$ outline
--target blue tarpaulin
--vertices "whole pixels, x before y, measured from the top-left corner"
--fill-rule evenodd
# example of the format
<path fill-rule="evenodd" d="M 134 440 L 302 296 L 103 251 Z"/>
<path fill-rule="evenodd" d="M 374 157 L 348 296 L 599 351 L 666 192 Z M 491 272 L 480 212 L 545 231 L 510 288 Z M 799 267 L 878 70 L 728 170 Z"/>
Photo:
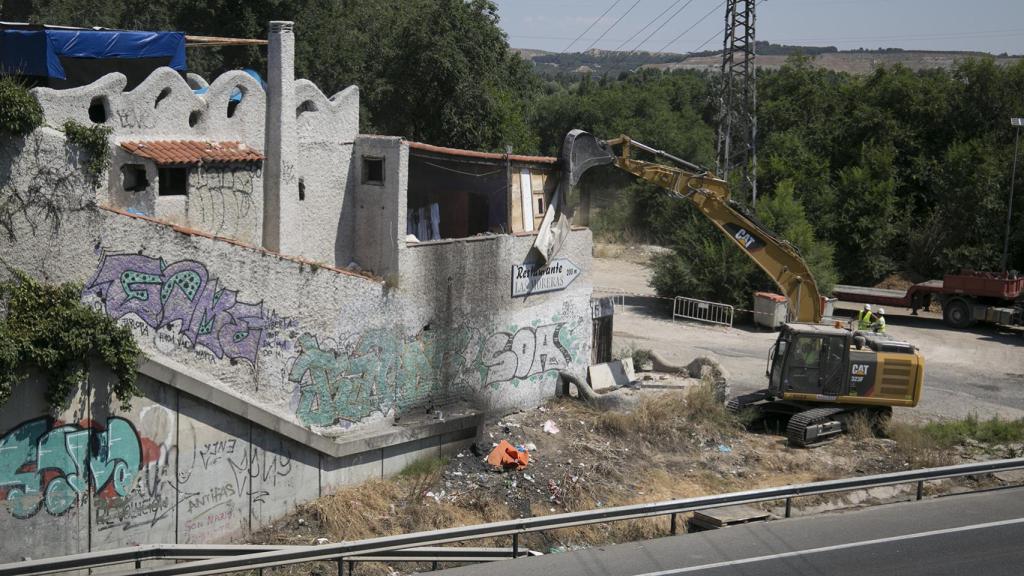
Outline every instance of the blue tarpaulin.
<path fill-rule="evenodd" d="M 185 55 L 185 35 L 181 32 L 150 32 L 107 30 L 67 29 L 28 29 L 0 28 L 0 72 L 5 73 L 67 79 L 59 57 L 106 59 L 171 58 L 168 66 L 181 72 L 187 71 Z"/>

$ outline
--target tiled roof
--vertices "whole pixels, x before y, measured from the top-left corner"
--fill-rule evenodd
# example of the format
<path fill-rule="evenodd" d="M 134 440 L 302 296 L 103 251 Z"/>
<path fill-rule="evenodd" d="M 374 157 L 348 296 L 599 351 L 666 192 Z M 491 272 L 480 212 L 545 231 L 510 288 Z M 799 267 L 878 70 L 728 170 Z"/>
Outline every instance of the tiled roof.
<path fill-rule="evenodd" d="M 260 162 L 265 158 L 260 152 L 243 143 L 236 141 L 167 140 L 156 141 L 125 141 L 118 144 L 125 150 L 135 155 L 153 160 L 157 165 L 190 165 L 194 166 L 204 164 Z"/>

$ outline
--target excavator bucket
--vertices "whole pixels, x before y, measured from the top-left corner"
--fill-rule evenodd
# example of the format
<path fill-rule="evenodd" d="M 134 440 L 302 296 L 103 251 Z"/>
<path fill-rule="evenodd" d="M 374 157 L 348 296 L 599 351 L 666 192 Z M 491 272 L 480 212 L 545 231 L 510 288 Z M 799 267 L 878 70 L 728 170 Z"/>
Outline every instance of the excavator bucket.
<path fill-rule="evenodd" d="M 575 128 L 566 135 L 560 153 L 560 159 L 562 167 L 562 178 L 568 177 L 570 187 L 577 185 L 583 174 L 592 167 L 614 163 L 614 156 L 608 144 L 589 133 Z"/>
<path fill-rule="evenodd" d="M 540 264 L 544 264 L 556 256 L 571 228 L 571 219 L 573 207 L 567 205 L 567 200 L 570 189 L 577 184 L 584 173 L 594 166 L 610 164 L 614 163 L 614 156 L 607 143 L 582 130 L 574 129 L 566 135 L 560 153 L 561 175 L 557 188 L 547 209 L 532 250 Z"/>

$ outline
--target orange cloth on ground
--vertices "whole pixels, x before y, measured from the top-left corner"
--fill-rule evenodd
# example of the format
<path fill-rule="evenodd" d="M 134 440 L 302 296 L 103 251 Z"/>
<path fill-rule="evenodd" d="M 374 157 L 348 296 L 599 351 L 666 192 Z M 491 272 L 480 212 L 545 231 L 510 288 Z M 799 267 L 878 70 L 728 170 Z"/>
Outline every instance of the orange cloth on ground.
<path fill-rule="evenodd" d="M 529 455 L 528 451 L 519 451 L 506 440 L 501 440 L 497 446 L 491 451 L 487 458 L 487 463 L 498 469 L 513 468 L 517 470 L 521 470 L 527 467 L 529 460 Z"/>

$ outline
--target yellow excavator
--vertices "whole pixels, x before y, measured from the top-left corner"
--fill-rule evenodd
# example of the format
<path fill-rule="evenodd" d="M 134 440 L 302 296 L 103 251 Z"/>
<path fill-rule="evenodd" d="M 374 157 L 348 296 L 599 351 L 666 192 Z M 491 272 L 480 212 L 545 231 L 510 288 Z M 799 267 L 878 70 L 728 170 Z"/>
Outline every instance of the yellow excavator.
<path fill-rule="evenodd" d="M 892 406 L 915 407 L 920 398 L 924 373 L 924 358 L 914 345 L 874 334 L 821 324 L 824 304 L 812 274 L 796 248 L 761 225 L 753 214 L 731 199 L 728 184 L 706 169 L 622 135 L 606 142 L 582 130 L 574 130 L 566 136 L 561 153 L 563 184 L 555 195 L 564 194 L 592 167 L 610 164 L 655 185 L 673 197 L 690 202 L 767 274 L 788 298 L 790 322 L 785 324 L 769 354 L 768 389 L 730 399 L 727 407 L 734 411 L 754 410 L 766 417 L 786 419 L 789 444 L 796 446 L 813 446 L 827 441 L 846 430 L 855 416 L 865 415 L 871 423 L 880 426 L 891 416 Z M 564 196 L 553 199 L 535 247 L 548 258 L 560 243 L 552 229 L 567 228 L 565 219 L 557 212 L 564 207 Z M 636 159 L 637 150 L 672 164 Z"/>

